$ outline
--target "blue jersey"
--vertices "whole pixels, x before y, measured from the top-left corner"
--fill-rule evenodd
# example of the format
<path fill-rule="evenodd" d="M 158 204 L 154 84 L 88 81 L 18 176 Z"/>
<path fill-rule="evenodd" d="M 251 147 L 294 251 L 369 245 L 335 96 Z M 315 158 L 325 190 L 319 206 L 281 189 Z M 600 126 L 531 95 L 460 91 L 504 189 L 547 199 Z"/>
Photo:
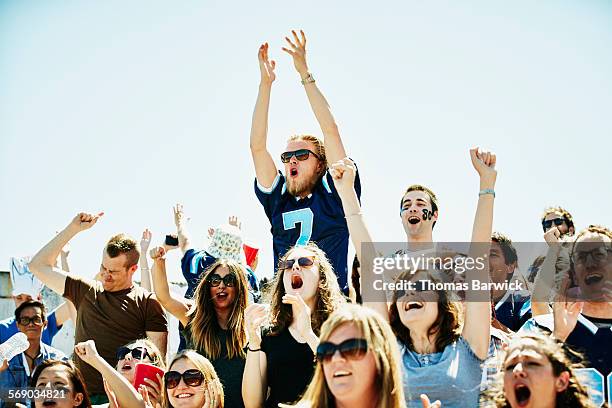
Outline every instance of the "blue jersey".
<path fill-rule="evenodd" d="M 589 396 L 596 406 L 602 406 L 605 401 L 612 407 L 612 319 L 599 319 L 585 316 L 580 314 L 576 326 L 565 341 L 570 348 L 579 352 L 586 358 L 581 362 L 586 368 L 577 369 L 576 372 L 583 385 L 587 385 L 589 389 Z M 535 327 L 545 330 L 551 331 L 554 325 L 552 314 L 538 316 L 529 320 L 522 330 L 531 330 Z"/>
<path fill-rule="evenodd" d="M 300 199 L 288 194 L 285 178 L 280 171 L 271 186 L 268 190 L 260 186 L 255 179 L 255 190 L 257 197 L 263 206 L 266 214 L 271 224 L 271 231 L 273 238 L 274 263 L 277 270 L 279 257 L 283 256 L 287 250 L 295 245 L 304 245 L 310 241 L 314 242 L 325 252 L 331 263 L 337 276 L 340 287 L 344 290 L 348 290 L 347 279 L 347 263 L 349 235 L 341 200 L 335 188 L 331 175 L 327 172 L 316 184 L 310 196 Z M 357 173 L 354 185 L 358 198 L 361 194 L 359 173 Z"/>
<path fill-rule="evenodd" d="M 189 299 L 193 298 L 194 293 L 197 286 L 204 271 L 213 264 L 215 263 L 217 259 L 205 251 L 203 250 L 198 251 L 194 249 L 188 249 L 185 253 L 181 261 L 181 268 L 183 275 L 187 282 L 188 287 L 184 297 Z"/>
<path fill-rule="evenodd" d="M 495 316 L 497 320 L 511 330 L 517 332 L 522 327 L 524 323 L 532 317 L 530 298 L 516 293 L 507 292 L 505 296 L 495 305 Z"/>
<path fill-rule="evenodd" d="M 41 338 L 41 342 L 50 346 L 54 337 L 62 327 L 57 325 L 57 322 L 54 310 L 47 316 L 47 326 L 43 330 Z M 0 343 L 3 343 L 19 331 L 14 316 L 1 321 L 0 322 Z"/>

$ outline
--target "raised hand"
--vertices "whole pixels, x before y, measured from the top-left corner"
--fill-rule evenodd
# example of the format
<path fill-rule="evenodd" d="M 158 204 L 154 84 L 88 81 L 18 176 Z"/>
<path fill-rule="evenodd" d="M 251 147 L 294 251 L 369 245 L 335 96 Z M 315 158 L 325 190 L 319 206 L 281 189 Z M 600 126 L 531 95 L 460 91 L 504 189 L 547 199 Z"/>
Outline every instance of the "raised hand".
<path fill-rule="evenodd" d="M 149 389 L 146 385 L 142 384 L 139 388 L 138 391 L 143 399 L 145 406 L 145 408 L 161 408 L 161 406 L 157 398 L 153 398 Z"/>
<path fill-rule="evenodd" d="M 549 246 L 560 243 L 560 236 L 561 236 L 560 232 L 556 226 L 553 226 L 552 228 L 547 231 L 544 235 L 545 240 Z"/>
<path fill-rule="evenodd" d="M 299 294 L 285 294 L 282 298 L 282 303 L 292 305 L 293 319 L 297 324 L 296 328 L 303 339 L 306 339 L 309 335 L 313 333 L 311 322 L 311 311 Z"/>
<path fill-rule="evenodd" d="M 258 57 L 262 84 L 271 85 L 276 78 L 274 71 L 275 67 L 275 60 L 270 61 L 268 55 L 268 50 L 269 46 L 268 43 L 265 43 L 260 46 L 258 53 Z"/>
<path fill-rule="evenodd" d="M 249 339 L 249 347 L 259 348 L 262 339 L 261 334 L 261 328 L 268 318 L 269 312 L 267 305 L 255 303 L 248 306 L 245 310 L 245 323 Z"/>
<path fill-rule="evenodd" d="M 421 394 L 420 397 L 422 405 L 423 408 L 439 408 L 441 407 L 441 403 L 438 399 L 433 403 L 430 402 L 429 397 L 425 394 Z"/>
<path fill-rule="evenodd" d="M 495 169 L 496 161 L 496 156 L 494 153 L 483 151 L 476 147 L 477 148 L 470 149 L 470 155 L 473 166 L 480 176 L 481 186 L 488 188 L 493 188 L 495 184 L 497 173 Z"/>
<path fill-rule="evenodd" d="M 109 404 L 108 408 L 119 408 L 119 404 L 118 404 L 116 395 L 112 390 L 105 379 L 103 377 L 103 384 L 105 392 L 109 400 Z"/>
<path fill-rule="evenodd" d="M 221 406 L 221 400 L 222 402 L 221 393 L 222 386 L 219 380 L 213 380 L 211 381 L 207 381 L 206 387 L 204 391 L 205 397 L 204 404 L 202 408 L 217 408 Z"/>
<path fill-rule="evenodd" d="M 293 40 L 288 37 L 284 37 L 290 48 L 282 47 L 282 50 L 286 52 L 292 56 L 295 68 L 302 78 L 306 76 L 308 72 L 308 68 L 306 60 L 306 38 L 303 31 L 300 30 L 300 39 L 295 30 L 291 30 Z"/>
<path fill-rule="evenodd" d="M 97 351 L 96 346 L 94 340 L 90 340 L 76 344 L 74 349 L 76 354 L 84 361 L 93 366 L 94 366 L 97 361 L 101 358 Z"/>
<path fill-rule="evenodd" d="M 153 248 L 149 251 L 149 255 L 154 261 L 161 260 L 165 260 L 166 251 L 164 247 L 160 246 L 158 246 Z"/>
<path fill-rule="evenodd" d="M 81 213 L 77 214 L 69 224 L 69 228 L 73 229 L 74 231 L 79 232 L 86 230 L 90 228 L 97 223 L 97 222 L 105 213 L 101 212 L 97 214 Z"/>
<path fill-rule="evenodd" d="M 241 223 L 238 217 L 236 216 L 230 216 L 228 220 L 229 225 L 231 225 L 236 227 L 239 229 L 241 229 Z"/>
<path fill-rule="evenodd" d="M 349 193 L 354 190 L 354 183 L 357 171 L 354 162 L 348 158 L 343 158 L 331 166 L 329 171 L 332 177 L 335 186 L 341 196 Z"/>
<path fill-rule="evenodd" d="M 146 254 L 149 248 L 151 240 L 152 234 L 150 230 L 149 229 L 145 229 L 142 234 L 141 240 L 140 242 L 141 254 Z"/>
<path fill-rule="evenodd" d="M 569 276 L 561 286 L 560 292 L 554 301 L 553 304 L 554 328 L 553 333 L 556 338 L 563 341 L 569 336 L 576 326 L 578 318 L 583 309 L 584 303 L 583 301 L 574 301 L 568 298 L 567 294 L 570 284 Z"/>
<path fill-rule="evenodd" d="M 175 224 L 177 228 L 181 227 L 184 221 L 184 218 L 183 205 L 179 203 L 178 203 L 173 207 L 173 211 Z"/>

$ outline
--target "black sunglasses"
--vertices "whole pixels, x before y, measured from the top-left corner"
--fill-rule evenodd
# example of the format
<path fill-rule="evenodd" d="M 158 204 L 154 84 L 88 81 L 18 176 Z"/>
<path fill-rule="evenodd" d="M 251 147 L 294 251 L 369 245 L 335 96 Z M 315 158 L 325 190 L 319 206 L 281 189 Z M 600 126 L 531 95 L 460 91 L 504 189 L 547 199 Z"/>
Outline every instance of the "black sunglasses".
<path fill-rule="evenodd" d="M 339 351 L 341 355 L 344 359 L 356 360 L 364 357 L 368 349 L 368 345 L 365 339 L 352 338 L 344 341 L 338 345 L 330 342 L 321 342 L 317 348 L 316 355 L 318 362 L 329 362 L 335 353 Z"/>
<path fill-rule="evenodd" d="M 41 316 L 35 316 L 33 317 L 20 317 L 19 322 L 20 325 L 27 326 L 31 323 L 33 323 L 38 326 L 43 324 L 44 321 Z"/>
<path fill-rule="evenodd" d="M 281 154 L 281 160 L 283 163 L 287 163 L 290 161 L 291 157 L 295 156 L 298 161 L 304 161 L 308 159 L 310 154 L 314 155 L 317 159 L 321 158 L 315 153 L 307 149 L 300 149 L 298 150 L 285 152 Z"/>
<path fill-rule="evenodd" d="M 553 222 L 555 226 L 559 226 L 563 224 L 565 221 L 565 219 L 561 218 L 554 218 L 556 219 L 542 221 L 542 223 L 544 231 L 545 231 L 553 226 Z"/>
<path fill-rule="evenodd" d="M 131 349 L 125 346 L 121 346 L 123 347 L 118 348 L 116 354 L 117 360 L 125 359 L 128 354 L 131 354 L 132 358 L 137 360 L 141 360 L 147 357 L 152 361 L 154 360 L 147 349 L 143 346 L 137 347 Z"/>
<path fill-rule="evenodd" d="M 219 274 L 213 274 L 209 277 L 208 281 L 212 287 L 217 287 L 223 282 L 226 287 L 234 287 L 236 284 L 236 279 L 234 275 L 230 274 L 227 275 L 222 278 Z"/>
<path fill-rule="evenodd" d="M 182 377 L 184 382 L 187 386 L 194 387 L 200 386 L 203 382 L 205 377 L 203 373 L 199 370 L 195 369 L 189 369 L 182 373 L 175 371 L 169 371 L 164 374 L 165 388 L 170 389 L 176 388 L 179 384 Z"/>
<path fill-rule="evenodd" d="M 313 265 L 314 264 L 314 260 L 313 258 L 305 257 L 301 257 L 297 259 L 289 259 L 280 262 L 279 269 L 291 269 L 297 260 L 299 266 L 302 267 L 308 267 Z"/>

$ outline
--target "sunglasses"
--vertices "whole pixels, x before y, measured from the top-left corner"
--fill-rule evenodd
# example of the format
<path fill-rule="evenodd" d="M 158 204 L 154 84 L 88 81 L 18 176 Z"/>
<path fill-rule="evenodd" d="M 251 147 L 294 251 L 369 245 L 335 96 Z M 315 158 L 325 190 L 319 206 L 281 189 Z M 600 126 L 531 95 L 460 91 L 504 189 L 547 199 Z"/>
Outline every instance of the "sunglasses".
<path fill-rule="evenodd" d="M 194 387 L 200 386 L 203 382 L 205 378 L 203 373 L 199 370 L 195 369 L 189 369 L 182 373 L 175 371 L 169 371 L 164 374 L 164 378 L 165 384 L 166 389 L 171 389 L 175 388 L 179 385 L 181 378 L 187 386 Z"/>
<path fill-rule="evenodd" d="M 132 358 L 137 360 L 141 360 L 147 357 L 152 361 L 154 360 L 150 354 L 146 347 L 136 347 L 132 349 L 127 347 L 123 346 L 118 348 L 116 354 L 117 360 L 125 359 L 128 354 L 131 354 Z"/>
<path fill-rule="evenodd" d="M 219 274 L 214 274 L 209 277 L 208 281 L 212 287 L 217 287 L 223 282 L 226 287 L 234 287 L 236 284 L 236 279 L 234 275 L 230 274 L 227 275 L 222 278 Z"/>
<path fill-rule="evenodd" d="M 565 221 L 565 219 L 561 218 L 554 218 L 556 219 L 542 221 L 542 223 L 544 231 L 545 231 L 553 226 L 553 222 L 555 226 L 559 226 L 563 224 Z"/>
<path fill-rule="evenodd" d="M 589 251 L 577 251 L 573 254 L 572 259 L 575 264 L 582 264 L 586 263 L 588 256 L 591 256 L 592 260 L 598 263 L 604 261 L 607 257 L 609 253 L 612 253 L 612 248 L 608 248 L 604 246 L 600 246 Z"/>
<path fill-rule="evenodd" d="M 316 355 L 317 360 L 322 363 L 329 362 L 337 351 L 339 351 L 341 356 L 345 359 L 350 360 L 357 360 L 364 357 L 368 349 L 368 345 L 366 339 L 360 339 L 354 338 L 352 339 L 348 339 L 337 345 L 330 342 L 321 342 L 317 348 Z"/>
<path fill-rule="evenodd" d="M 36 316 L 32 317 L 20 317 L 19 322 L 20 325 L 27 326 L 31 323 L 33 323 L 37 326 L 39 326 L 43 324 L 43 320 L 41 316 Z"/>
<path fill-rule="evenodd" d="M 313 265 L 314 263 L 314 258 L 304 257 L 299 257 L 301 258 L 293 259 L 289 259 L 280 262 L 279 269 L 292 269 L 292 268 L 296 261 L 300 267 L 308 267 Z"/>
<path fill-rule="evenodd" d="M 298 161 L 304 161 L 308 159 L 310 154 L 314 155 L 317 159 L 321 158 L 315 153 L 307 149 L 298 149 L 300 150 L 285 152 L 281 154 L 281 161 L 284 163 L 288 163 L 293 156 L 295 156 Z"/>

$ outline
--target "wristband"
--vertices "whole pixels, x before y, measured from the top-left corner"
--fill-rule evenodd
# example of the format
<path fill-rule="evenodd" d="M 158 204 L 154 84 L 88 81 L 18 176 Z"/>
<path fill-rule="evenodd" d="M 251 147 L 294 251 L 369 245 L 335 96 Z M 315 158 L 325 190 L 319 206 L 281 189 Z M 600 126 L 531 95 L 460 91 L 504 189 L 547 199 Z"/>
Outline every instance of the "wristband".
<path fill-rule="evenodd" d="M 249 347 L 247 347 L 248 351 L 254 352 L 258 352 L 262 350 L 260 349 L 262 348 L 252 349 Z"/>
<path fill-rule="evenodd" d="M 314 83 L 316 81 L 311 73 L 308 73 L 306 77 L 301 80 L 302 85 L 305 85 L 310 83 Z"/>
<path fill-rule="evenodd" d="M 495 199 L 495 191 L 492 189 L 484 189 L 479 192 L 479 196 L 482 196 L 487 194 L 491 194 Z"/>

